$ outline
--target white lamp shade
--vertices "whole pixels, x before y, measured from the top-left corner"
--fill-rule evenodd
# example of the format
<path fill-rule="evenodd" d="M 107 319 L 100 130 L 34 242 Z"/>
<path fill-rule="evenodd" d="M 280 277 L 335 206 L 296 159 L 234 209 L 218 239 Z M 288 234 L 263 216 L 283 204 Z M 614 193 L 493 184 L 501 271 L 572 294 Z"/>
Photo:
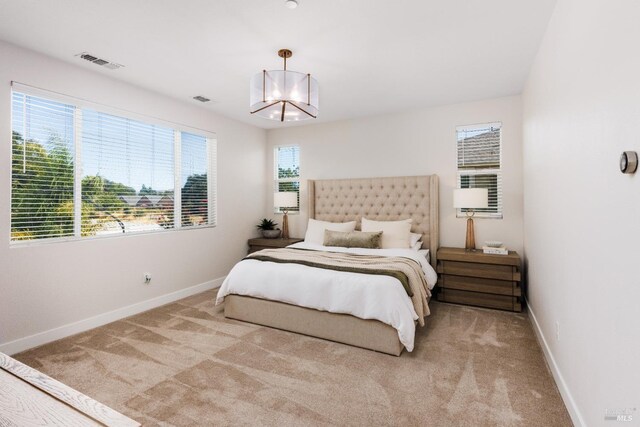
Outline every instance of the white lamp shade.
<path fill-rule="evenodd" d="M 454 189 L 454 208 L 478 209 L 479 208 L 488 208 L 488 189 L 484 188 L 473 188 L 469 189 Z"/>
<path fill-rule="evenodd" d="M 274 120 L 293 121 L 305 120 L 317 116 L 318 112 L 318 82 L 308 74 L 286 70 L 270 70 L 255 74 L 251 81 L 250 90 L 250 108 L 255 114 L 261 117 Z M 283 117 L 283 104 L 286 104 Z"/>
<path fill-rule="evenodd" d="M 297 192 L 275 192 L 274 195 L 274 207 L 279 208 L 292 208 L 298 206 L 297 197 Z"/>

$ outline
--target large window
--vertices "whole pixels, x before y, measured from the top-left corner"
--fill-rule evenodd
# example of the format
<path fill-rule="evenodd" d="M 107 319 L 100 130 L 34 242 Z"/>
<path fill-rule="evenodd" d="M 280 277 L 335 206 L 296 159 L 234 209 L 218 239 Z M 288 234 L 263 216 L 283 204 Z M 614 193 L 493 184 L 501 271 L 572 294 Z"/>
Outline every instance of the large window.
<path fill-rule="evenodd" d="M 501 123 L 490 123 L 485 124 L 457 127 L 457 148 L 458 188 L 488 188 L 488 209 L 474 209 L 477 217 L 502 218 L 502 185 L 501 162 Z M 466 209 L 458 209 L 458 216 L 466 216 Z"/>
<path fill-rule="evenodd" d="M 12 97 L 12 182 L 11 205 L 11 241 L 19 241 L 41 239 L 72 238 L 173 229 L 198 226 L 215 225 L 215 140 L 209 135 L 183 131 L 168 123 L 149 123 L 118 115 L 106 113 L 70 100 L 66 102 L 49 99 L 44 95 L 35 96 L 15 88 Z"/>
<path fill-rule="evenodd" d="M 298 195 L 298 207 L 289 209 L 290 212 L 298 212 L 300 204 L 299 196 L 300 184 L 300 169 L 299 160 L 300 150 L 299 146 L 284 146 L 280 147 L 276 147 L 274 153 L 274 162 L 275 192 L 296 192 Z M 277 214 L 283 210 L 280 208 L 274 208 Z"/>

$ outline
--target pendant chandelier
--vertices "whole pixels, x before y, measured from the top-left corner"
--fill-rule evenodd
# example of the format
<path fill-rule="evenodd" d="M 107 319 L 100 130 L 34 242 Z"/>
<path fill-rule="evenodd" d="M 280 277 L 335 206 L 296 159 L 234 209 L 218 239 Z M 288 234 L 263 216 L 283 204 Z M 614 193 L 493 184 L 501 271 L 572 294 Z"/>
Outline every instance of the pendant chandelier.
<path fill-rule="evenodd" d="M 297 121 L 317 117 L 318 109 L 318 83 L 311 75 L 287 70 L 287 59 L 293 55 L 289 49 L 280 49 L 277 54 L 284 60 L 284 70 L 264 70 L 253 77 L 251 81 L 250 92 L 250 103 L 251 113 L 267 119 L 285 121 Z"/>

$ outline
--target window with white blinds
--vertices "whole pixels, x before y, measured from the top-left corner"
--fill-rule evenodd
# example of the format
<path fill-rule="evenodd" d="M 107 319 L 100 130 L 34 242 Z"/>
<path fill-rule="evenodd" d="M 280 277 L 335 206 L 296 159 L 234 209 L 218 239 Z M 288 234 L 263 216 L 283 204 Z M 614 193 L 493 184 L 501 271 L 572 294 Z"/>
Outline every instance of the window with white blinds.
<path fill-rule="evenodd" d="M 181 220 L 183 226 L 200 225 L 208 224 L 210 218 L 208 199 L 208 160 L 210 155 L 206 137 L 184 132 L 181 135 L 181 162 L 182 166 L 181 177 Z"/>
<path fill-rule="evenodd" d="M 168 229 L 173 228 L 174 170 L 174 131 L 170 128 L 149 124 L 123 117 L 103 113 L 85 108 L 82 112 L 81 141 L 82 176 L 81 187 L 81 234 L 85 236 Z"/>
<path fill-rule="evenodd" d="M 299 162 L 300 150 L 300 146 L 284 146 L 280 147 L 276 147 L 274 151 L 274 162 L 275 192 L 296 192 L 298 195 L 298 207 L 288 209 L 289 212 L 298 212 L 300 204 L 300 167 Z M 274 208 L 275 213 L 283 212 L 282 208 Z"/>
<path fill-rule="evenodd" d="M 502 198 L 501 147 L 501 123 L 488 123 L 479 125 L 461 126 L 456 128 L 457 140 L 457 168 L 458 188 L 488 188 L 488 209 L 474 209 L 476 217 L 502 218 Z M 457 216 L 466 216 L 466 209 L 458 209 Z"/>
<path fill-rule="evenodd" d="M 11 213 L 11 240 L 74 236 L 74 168 L 75 154 L 74 116 L 75 108 L 71 105 L 33 97 L 18 93 L 12 93 L 12 166 Z"/>
<path fill-rule="evenodd" d="M 12 96 L 12 159 L 11 242 L 41 239 L 72 238 L 176 229 L 188 227 L 215 225 L 215 139 L 177 129 L 169 123 L 149 123 L 124 116 L 116 115 L 71 102 L 62 102 L 18 91 L 14 89 Z"/>

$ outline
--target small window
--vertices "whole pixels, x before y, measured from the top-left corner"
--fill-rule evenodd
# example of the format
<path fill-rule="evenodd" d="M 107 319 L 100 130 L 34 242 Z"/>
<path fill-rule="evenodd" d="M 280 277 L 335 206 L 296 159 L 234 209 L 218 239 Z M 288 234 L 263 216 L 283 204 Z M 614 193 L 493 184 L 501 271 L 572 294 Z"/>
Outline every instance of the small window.
<path fill-rule="evenodd" d="M 299 194 L 300 184 L 300 173 L 299 158 L 300 150 L 299 146 L 284 146 L 282 147 L 276 147 L 274 153 L 274 173 L 275 181 L 274 192 L 296 192 L 298 195 L 298 207 L 289 209 L 289 212 L 298 212 L 300 204 Z M 282 212 L 282 208 L 275 208 L 274 212 L 278 213 Z"/>
<path fill-rule="evenodd" d="M 85 237 L 166 230 L 197 226 L 215 225 L 215 139 L 177 129 L 170 123 L 154 124 L 93 109 L 72 98 L 62 97 L 67 103 L 14 90 L 12 97 L 12 138 L 11 241 Z"/>
<path fill-rule="evenodd" d="M 457 137 L 457 168 L 458 188 L 488 188 L 488 209 L 474 209 L 476 217 L 495 218 L 503 218 L 502 205 L 501 143 L 501 123 L 483 124 L 457 127 L 456 131 Z M 457 216 L 461 217 L 466 215 L 466 209 L 458 209 Z"/>

